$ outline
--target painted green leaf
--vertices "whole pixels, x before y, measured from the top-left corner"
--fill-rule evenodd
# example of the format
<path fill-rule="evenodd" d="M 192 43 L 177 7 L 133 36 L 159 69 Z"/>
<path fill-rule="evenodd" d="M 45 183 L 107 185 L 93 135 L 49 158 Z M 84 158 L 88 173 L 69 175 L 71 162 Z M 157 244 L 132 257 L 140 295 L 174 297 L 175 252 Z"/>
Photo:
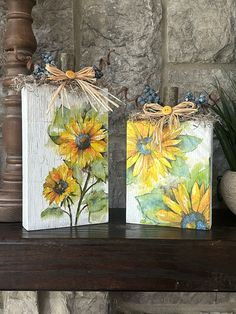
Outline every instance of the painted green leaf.
<path fill-rule="evenodd" d="M 126 174 L 126 184 L 129 185 L 136 182 L 137 181 L 137 177 L 134 177 L 133 174 L 133 170 L 134 169 L 131 168 L 127 169 Z"/>
<path fill-rule="evenodd" d="M 160 190 L 155 189 L 150 193 L 139 196 L 136 197 L 136 201 L 137 200 L 139 204 L 139 208 L 142 213 L 143 217 L 147 222 L 155 224 L 159 222 L 155 214 L 158 209 L 165 209 L 166 207 L 163 202 L 162 198 L 164 193 Z"/>
<path fill-rule="evenodd" d="M 60 207 L 55 207 L 56 206 L 52 207 L 49 207 L 42 211 L 41 214 L 41 218 L 61 218 L 59 217 L 63 216 L 64 212 L 63 211 Z"/>
<path fill-rule="evenodd" d="M 177 138 L 181 139 L 181 141 L 178 145 L 178 149 L 179 147 L 183 153 L 184 152 L 185 153 L 194 151 L 197 147 L 202 141 L 203 140 L 199 138 L 194 136 L 188 135 L 181 135 Z"/>
<path fill-rule="evenodd" d="M 87 208 L 90 214 L 93 213 L 108 209 L 108 198 L 106 193 L 102 190 L 100 191 L 95 191 L 91 192 L 85 196 L 84 203 L 88 205 L 88 207 Z"/>
<path fill-rule="evenodd" d="M 52 125 L 55 127 L 59 128 L 63 128 L 65 124 L 67 124 L 69 122 L 70 118 L 70 109 L 69 109 L 64 106 L 60 106 L 57 110 L 54 117 Z"/>
<path fill-rule="evenodd" d="M 190 177 L 187 181 L 186 179 L 186 184 L 188 192 L 191 192 L 192 187 L 195 182 L 196 182 L 200 185 L 202 185 L 204 182 L 205 187 L 208 187 L 210 183 L 210 166 L 209 168 L 210 163 L 206 164 L 206 165 L 202 163 L 197 163 L 193 168 L 190 174 Z"/>
<path fill-rule="evenodd" d="M 204 169 L 198 174 L 197 181 L 199 184 L 203 184 L 203 182 L 205 186 L 208 187 L 210 182 L 209 183 L 210 179 L 210 174 L 209 167 Z"/>
<path fill-rule="evenodd" d="M 102 159 L 95 160 L 91 165 L 91 174 L 97 178 L 103 181 L 105 183 L 108 176 L 108 163 L 106 159 L 102 158 Z"/>
<path fill-rule="evenodd" d="M 73 177 L 75 178 L 78 183 L 82 184 L 82 183 L 84 179 L 84 173 L 78 165 L 74 165 L 74 166 L 68 168 L 71 168 L 73 173 Z"/>
<path fill-rule="evenodd" d="M 53 130 L 52 132 L 49 125 L 48 132 L 48 134 L 50 138 L 55 144 L 60 145 L 62 142 L 60 138 L 60 136 L 56 135 L 56 134 Z"/>
<path fill-rule="evenodd" d="M 170 169 L 170 173 L 175 176 L 180 177 L 185 177 L 189 176 L 189 168 L 185 160 L 179 157 L 177 157 L 176 160 L 175 160 L 171 162 L 172 168 Z"/>
<path fill-rule="evenodd" d="M 71 116 L 70 114 L 70 110 L 64 106 L 62 111 L 62 105 L 61 107 L 57 109 L 52 123 L 48 126 L 48 134 L 50 138 L 55 144 L 59 145 L 61 144 L 61 140 L 59 135 L 60 133 L 64 128 L 65 124 L 67 124 L 69 121 Z"/>

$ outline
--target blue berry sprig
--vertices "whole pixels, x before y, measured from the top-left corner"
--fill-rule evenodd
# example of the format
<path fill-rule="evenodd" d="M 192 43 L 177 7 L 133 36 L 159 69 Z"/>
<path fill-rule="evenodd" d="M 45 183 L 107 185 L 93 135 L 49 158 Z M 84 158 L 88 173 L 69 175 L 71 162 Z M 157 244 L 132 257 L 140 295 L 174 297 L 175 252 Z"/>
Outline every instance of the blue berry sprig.
<path fill-rule="evenodd" d="M 208 103 L 207 98 L 204 94 L 200 94 L 200 96 L 198 97 L 194 97 L 192 92 L 191 91 L 187 92 L 187 93 L 184 98 L 185 101 L 190 101 L 194 103 L 198 106 L 207 105 Z"/>
<path fill-rule="evenodd" d="M 48 64 L 55 66 L 55 63 L 54 58 L 51 52 L 45 52 L 41 54 L 41 59 L 38 63 L 34 64 L 34 68 L 33 75 L 37 78 L 39 79 L 43 77 L 43 76 L 47 76 L 48 74 L 47 70 L 45 69 L 45 65 Z"/>
<path fill-rule="evenodd" d="M 46 64 L 54 65 L 55 67 L 55 63 L 54 58 L 51 52 L 46 52 L 41 54 L 41 58 L 43 62 L 46 66 Z"/>
<path fill-rule="evenodd" d="M 160 98 L 156 91 L 148 85 L 145 85 L 145 87 L 142 94 L 138 97 L 137 102 L 138 104 L 143 106 L 144 105 L 147 103 L 156 103 L 160 104 Z"/>
<path fill-rule="evenodd" d="M 95 65 L 93 65 L 93 68 L 95 72 L 95 78 L 97 79 L 101 79 L 103 76 L 103 72 Z"/>

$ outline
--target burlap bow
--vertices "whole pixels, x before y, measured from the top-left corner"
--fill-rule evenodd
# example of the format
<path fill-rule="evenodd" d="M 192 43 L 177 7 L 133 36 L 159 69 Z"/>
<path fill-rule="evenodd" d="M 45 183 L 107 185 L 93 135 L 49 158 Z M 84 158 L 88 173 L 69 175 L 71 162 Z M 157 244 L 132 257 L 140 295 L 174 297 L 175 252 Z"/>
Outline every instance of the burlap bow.
<path fill-rule="evenodd" d="M 150 120 L 155 120 L 155 124 L 156 128 L 153 134 L 153 141 L 161 147 L 162 135 L 164 126 L 168 126 L 170 130 L 173 128 L 180 128 L 180 118 L 186 118 L 186 120 L 193 114 L 197 112 L 198 110 L 195 104 L 191 102 L 183 102 L 173 107 L 169 106 L 162 106 L 155 103 L 145 104 L 143 108 L 143 113 L 139 113 L 138 116 L 139 119 Z"/>
<path fill-rule="evenodd" d="M 64 95 L 66 99 L 68 99 L 66 90 L 65 86 L 74 83 L 79 86 L 84 93 L 88 101 L 95 111 L 98 111 L 99 105 L 106 111 L 113 111 L 109 104 L 119 108 L 119 105 L 108 97 L 108 96 L 119 102 L 121 101 L 113 95 L 108 92 L 105 94 L 103 90 L 95 84 L 97 80 L 95 76 L 95 71 L 93 67 L 86 67 L 81 70 L 76 72 L 69 70 L 64 72 L 56 67 L 51 65 L 47 64 L 46 69 L 51 75 L 48 80 L 56 82 L 61 82 L 61 83 L 53 95 L 50 102 L 48 107 L 48 111 L 50 111 L 57 97 L 60 95 L 62 100 Z"/>

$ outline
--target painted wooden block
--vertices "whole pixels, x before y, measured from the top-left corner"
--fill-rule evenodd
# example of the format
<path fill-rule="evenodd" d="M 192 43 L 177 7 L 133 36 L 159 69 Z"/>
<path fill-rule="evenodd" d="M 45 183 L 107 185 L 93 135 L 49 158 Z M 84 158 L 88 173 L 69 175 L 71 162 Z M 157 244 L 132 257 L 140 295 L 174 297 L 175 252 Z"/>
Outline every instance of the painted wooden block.
<path fill-rule="evenodd" d="M 127 128 L 127 203 L 126 213 L 127 223 L 148 224 L 184 228 L 209 230 L 211 226 L 211 174 L 213 129 L 211 125 L 206 126 L 202 124 L 191 121 L 181 123 L 181 128 L 170 130 L 166 127 L 163 131 L 161 142 L 154 143 L 153 138 L 154 126 L 148 122 L 140 121 L 128 121 Z"/>
<path fill-rule="evenodd" d="M 63 107 L 58 99 L 55 108 L 48 113 L 46 112 L 55 87 L 44 85 L 33 89 L 27 88 L 22 89 L 23 156 L 23 226 L 28 230 L 32 230 L 63 227 L 79 225 L 103 223 L 108 222 L 108 167 L 107 163 L 108 123 L 108 114 L 101 111 L 97 113 L 90 107 L 85 98 L 74 95 L 68 95 Z"/>

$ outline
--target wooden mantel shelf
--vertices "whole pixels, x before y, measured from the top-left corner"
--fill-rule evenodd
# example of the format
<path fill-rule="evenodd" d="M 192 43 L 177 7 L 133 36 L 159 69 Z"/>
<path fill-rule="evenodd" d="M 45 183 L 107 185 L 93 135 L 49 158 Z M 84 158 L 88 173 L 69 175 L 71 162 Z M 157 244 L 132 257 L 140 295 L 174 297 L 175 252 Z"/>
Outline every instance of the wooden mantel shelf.
<path fill-rule="evenodd" d="M 216 210 L 214 216 L 214 228 L 210 231 L 202 231 L 182 230 L 152 226 L 127 225 L 115 219 L 123 210 L 113 210 L 113 222 L 109 224 L 74 228 L 67 228 L 55 230 L 27 232 L 18 223 L 0 223 L 0 290 L 98 290 L 157 291 L 236 291 L 236 217 L 228 211 Z"/>

